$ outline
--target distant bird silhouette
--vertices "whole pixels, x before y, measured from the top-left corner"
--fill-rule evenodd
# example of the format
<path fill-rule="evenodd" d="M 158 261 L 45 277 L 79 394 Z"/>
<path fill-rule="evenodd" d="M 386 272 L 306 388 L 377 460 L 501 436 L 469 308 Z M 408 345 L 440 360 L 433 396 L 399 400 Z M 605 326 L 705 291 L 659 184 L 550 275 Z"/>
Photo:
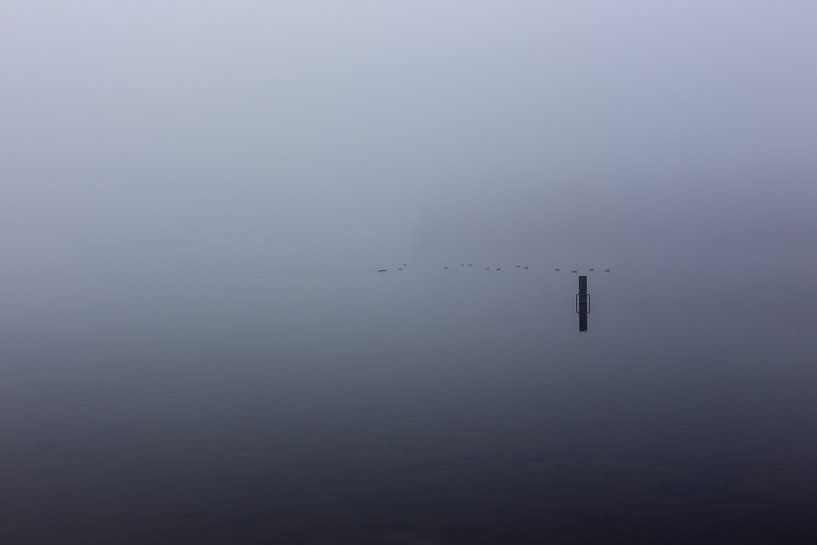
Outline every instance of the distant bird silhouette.
<path fill-rule="evenodd" d="M 398 267 L 398 269 L 396 270 L 402 271 L 403 269 L 403 267 Z"/>
<path fill-rule="evenodd" d="M 387 272 L 387 269 L 379 269 L 378 272 L 381 273 Z"/>
<path fill-rule="evenodd" d="M 575 270 L 570 271 L 573 273 L 577 273 L 579 271 Z"/>
<path fill-rule="evenodd" d="M 524 266 L 524 267 L 522 268 L 526 270 L 530 268 L 528 266 Z"/>
<path fill-rule="evenodd" d="M 515 268 L 521 268 L 521 265 L 515 265 Z"/>
<path fill-rule="evenodd" d="M 592 271 L 590 272 L 594 271 L 594 268 L 589 268 L 589 271 Z"/>
<path fill-rule="evenodd" d="M 444 267 L 442 268 L 446 270 L 450 268 L 448 266 L 444 266 Z"/>
<path fill-rule="evenodd" d="M 609 273 L 610 271 L 609 267 L 608 269 L 604 269 L 604 273 L 605 272 Z"/>
<path fill-rule="evenodd" d="M 560 270 L 560 268 L 555 268 L 554 270 L 557 272 L 561 271 Z"/>
<path fill-rule="evenodd" d="M 501 267 L 497 267 L 496 270 L 499 271 L 503 269 Z"/>
<path fill-rule="evenodd" d="M 490 267 L 485 267 L 484 270 L 490 270 Z"/>
<path fill-rule="evenodd" d="M 467 265 L 470 267 L 472 267 L 472 264 L 470 263 Z"/>

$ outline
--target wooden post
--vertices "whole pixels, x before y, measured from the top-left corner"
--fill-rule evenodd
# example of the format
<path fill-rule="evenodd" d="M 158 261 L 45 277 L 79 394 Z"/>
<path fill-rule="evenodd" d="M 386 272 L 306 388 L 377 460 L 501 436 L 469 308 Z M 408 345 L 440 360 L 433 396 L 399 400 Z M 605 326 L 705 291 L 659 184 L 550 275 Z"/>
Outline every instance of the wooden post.
<path fill-rule="evenodd" d="M 576 295 L 576 311 L 579 315 L 579 332 L 586 332 L 588 329 L 588 315 L 590 311 L 589 304 L 589 295 L 587 291 L 587 276 L 579 276 L 579 291 Z"/>

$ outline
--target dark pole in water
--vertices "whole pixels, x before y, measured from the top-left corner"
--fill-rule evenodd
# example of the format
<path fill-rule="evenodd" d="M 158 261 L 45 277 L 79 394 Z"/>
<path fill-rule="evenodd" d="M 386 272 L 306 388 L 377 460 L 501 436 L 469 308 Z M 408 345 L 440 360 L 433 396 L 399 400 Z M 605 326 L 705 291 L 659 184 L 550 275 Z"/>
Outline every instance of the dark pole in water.
<path fill-rule="evenodd" d="M 584 332 L 588 330 L 588 315 L 590 310 L 589 307 L 589 295 L 587 291 L 587 276 L 579 276 L 579 291 L 576 295 L 576 311 L 579 315 L 579 331 Z"/>

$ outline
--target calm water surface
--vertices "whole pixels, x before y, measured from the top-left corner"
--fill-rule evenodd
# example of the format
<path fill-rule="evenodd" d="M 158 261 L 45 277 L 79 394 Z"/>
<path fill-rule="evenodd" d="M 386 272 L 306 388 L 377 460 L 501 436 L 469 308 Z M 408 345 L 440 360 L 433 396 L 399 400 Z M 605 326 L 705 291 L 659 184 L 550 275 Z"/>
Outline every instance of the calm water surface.
<path fill-rule="evenodd" d="M 259 273 L 257 277 L 206 276 L 145 279 L 145 284 L 95 290 L 93 280 L 71 279 L 80 288 L 71 292 L 30 279 L 9 296 L 26 313 L 3 316 L 0 383 L 0 542 L 12 545 L 87 544 L 477 545 L 685 543 L 817 544 L 817 288 L 809 273 L 770 266 L 747 271 L 662 268 L 591 273 L 592 309 L 589 334 L 578 334 L 574 307 L 576 276 L 540 266 L 524 271 L 411 269 L 383 274 L 349 271 Z"/>

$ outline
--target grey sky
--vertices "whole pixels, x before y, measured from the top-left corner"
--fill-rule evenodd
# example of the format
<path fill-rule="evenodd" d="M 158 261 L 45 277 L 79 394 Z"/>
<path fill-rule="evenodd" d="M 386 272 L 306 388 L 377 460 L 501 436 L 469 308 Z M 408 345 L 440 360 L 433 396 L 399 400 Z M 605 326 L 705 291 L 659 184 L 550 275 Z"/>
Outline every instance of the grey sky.
<path fill-rule="evenodd" d="M 139 270 L 158 277 L 175 266 L 198 270 L 265 267 L 369 266 L 406 260 L 434 263 L 449 259 L 624 262 L 666 258 L 766 252 L 815 260 L 817 93 L 817 6 L 813 1 L 548 1 L 115 1 L 37 2 L 5 1 L 0 32 L 2 84 L 2 237 L 4 268 L 12 286 L 23 277 L 92 276 L 100 281 Z"/>

